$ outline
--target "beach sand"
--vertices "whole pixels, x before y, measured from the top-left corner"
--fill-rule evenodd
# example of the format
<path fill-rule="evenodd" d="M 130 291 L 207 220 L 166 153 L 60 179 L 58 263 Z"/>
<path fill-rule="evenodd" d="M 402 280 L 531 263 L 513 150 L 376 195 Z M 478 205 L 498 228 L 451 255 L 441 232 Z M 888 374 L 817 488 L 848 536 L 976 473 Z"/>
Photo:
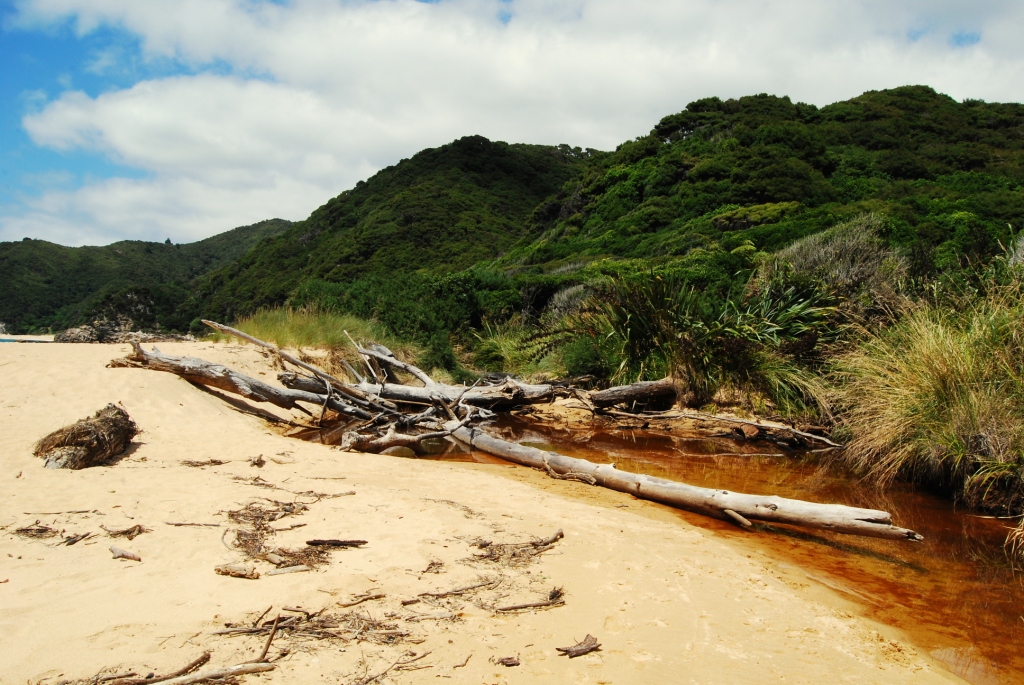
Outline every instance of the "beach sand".
<path fill-rule="evenodd" d="M 244 683 L 349 683 L 382 670 L 408 652 L 428 655 L 413 664 L 420 670 L 391 671 L 386 683 L 963 683 L 892 629 L 860 617 L 844 597 L 773 567 L 769 558 L 686 522 L 664 507 L 509 465 L 438 462 L 348 453 L 283 437 L 277 429 L 168 373 L 104 366 L 129 351 L 124 345 L 0 344 L 0 684 L 55 683 L 108 672 L 167 673 L 210 650 L 212 668 L 257 658 L 266 637 L 213 635 L 227 623 L 251 625 L 269 606 L 271 619 L 286 606 L 337 614 L 353 612 L 393 625 L 410 636 L 394 644 L 282 637 L 275 640 L 269 656 L 288 650 L 271 673 L 244 676 Z M 214 566 L 243 559 L 227 546 L 236 527 L 225 512 L 267 500 L 308 502 L 308 510 L 274 522 L 273 545 L 299 547 L 312 538 L 364 539 L 366 547 L 333 552 L 330 563 L 312 572 L 239 579 L 215 574 Z M 31 445 L 46 433 L 93 413 L 109 402 L 121 403 L 142 430 L 126 456 L 114 465 L 77 471 L 44 470 Z M 202 357 L 274 383 L 271 361 L 252 347 L 201 342 L 158 344 L 163 352 Z M 528 565 L 511 566 L 473 559 L 476 541 L 518 542 L 551 535 L 560 528 L 566 537 Z M 13 532 L 36 521 L 69 534 L 93 533 L 73 546 L 57 545 L 61 538 L 27 539 Z M 565 588 L 565 606 L 503 615 L 493 607 L 542 600 L 553 587 Z M 572 660 L 554 649 L 572 645 L 590 633 L 600 641 L 602 650 Z M 456 596 L 403 605 L 401 601 L 478 583 L 486 579 L 497 584 Z M 109 538 L 100 525 L 115 531 L 138 524 L 151 529 L 133 540 Z M 346 609 L 338 605 L 371 590 L 387 596 Z M 112 559 L 111 544 L 138 554 L 142 562 Z M 191 467 L 182 461 L 225 460 L 221 466 Z M 212 523 L 217 527 L 174 527 L 167 522 Z M 518 656 L 520 666 L 504 667 L 496 659 Z M 455 614 L 453 619 L 423 619 L 422 614 Z M 266 461 L 261 469 L 249 463 L 258 454 Z"/>

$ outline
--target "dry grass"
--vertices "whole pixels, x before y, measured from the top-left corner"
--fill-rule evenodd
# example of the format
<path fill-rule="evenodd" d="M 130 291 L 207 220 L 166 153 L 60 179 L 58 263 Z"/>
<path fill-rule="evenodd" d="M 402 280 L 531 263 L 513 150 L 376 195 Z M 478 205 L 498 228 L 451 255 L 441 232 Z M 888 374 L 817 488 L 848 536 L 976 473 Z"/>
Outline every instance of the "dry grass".
<path fill-rule="evenodd" d="M 324 369 L 330 373 L 344 377 L 345 371 L 342 358 L 361 373 L 365 374 L 364 363 L 353 348 L 348 336 L 361 343 L 372 341 L 386 346 L 402 361 L 416 362 L 422 351 L 414 345 L 393 338 L 380 325 L 354 316 L 334 313 L 311 307 L 298 309 L 286 308 L 263 309 L 237 322 L 236 327 L 244 332 L 282 348 L 326 350 L 326 357 L 299 355 L 303 360 Z M 214 334 L 214 339 L 229 339 L 226 335 Z"/>
<path fill-rule="evenodd" d="M 949 307 L 922 306 L 906 315 L 900 322 L 881 334 L 868 337 L 858 349 L 842 358 L 837 366 L 843 420 L 853 436 L 842 458 L 859 471 L 885 485 L 900 476 L 949 488 L 965 503 L 1002 514 L 1018 514 L 1024 507 L 1024 482 L 1021 478 L 1024 452 L 1024 334 L 1019 325 L 1024 312 L 1021 282 L 991 290 L 987 295 L 949 303 Z"/>

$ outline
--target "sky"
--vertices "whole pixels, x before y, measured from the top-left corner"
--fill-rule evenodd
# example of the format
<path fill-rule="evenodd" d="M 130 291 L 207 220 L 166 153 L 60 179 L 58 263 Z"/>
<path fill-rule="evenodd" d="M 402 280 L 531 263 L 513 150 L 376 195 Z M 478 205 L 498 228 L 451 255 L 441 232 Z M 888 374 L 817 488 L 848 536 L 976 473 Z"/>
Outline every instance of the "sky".
<path fill-rule="evenodd" d="M 190 242 L 271 217 L 298 220 L 356 182 L 423 149 L 476 133 L 495 140 L 608 149 L 649 131 L 659 119 L 704 96 L 733 97 L 766 92 L 821 106 L 871 90 L 923 83 L 955 98 L 1007 102 L 1024 101 L 1024 2 L 1011 0 L 432 0 L 0 0 L 0 242 L 33 237 L 67 245 L 103 244 L 126 239 Z"/>

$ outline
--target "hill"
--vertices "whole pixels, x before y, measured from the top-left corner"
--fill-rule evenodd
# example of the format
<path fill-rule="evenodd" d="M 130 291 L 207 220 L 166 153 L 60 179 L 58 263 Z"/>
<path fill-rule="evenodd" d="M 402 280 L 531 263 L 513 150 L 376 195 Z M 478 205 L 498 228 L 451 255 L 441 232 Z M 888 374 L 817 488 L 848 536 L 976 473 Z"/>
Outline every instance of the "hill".
<path fill-rule="evenodd" d="M 868 211 L 886 216 L 886 238 L 909 259 L 916 278 L 990 256 L 1024 224 L 1024 105 L 959 102 L 921 85 L 874 92 L 821 108 L 765 94 L 724 101 L 714 97 L 690 103 L 684 111 L 664 118 L 646 135 L 622 144 L 613 154 L 595 157 L 584 172 L 532 213 L 528 240 L 524 240 L 499 261 L 499 266 L 526 268 L 542 264 L 544 273 L 605 257 L 644 259 L 647 265 L 673 265 L 697 285 L 728 281 L 743 263 L 737 254 L 777 250 L 796 240 Z"/>
<path fill-rule="evenodd" d="M 203 279 L 189 312 L 229 320 L 263 306 L 312 304 L 378 320 L 394 334 L 425 342 L 456 332 L 471 346 L 465 330 L 519 315 L 538 318 L 558 292 L 613 274 L 667 274 L 720 298 L 742 286 L 759 261 L 796 240 L 869 212 L 880 216 L 881 237 L 906 260 L 908 278 L 917 281 L 986 261 L 1024 225 L 1024 105 L 956 101 L 922 85 L 863 94 L 822 108 L 767 94 L 732 99 L 704 98 L 659 121 L 648 134 L 626 142 L 610 153 L 492 143 L 480 137 L 466 138 L 406 160 L 331 200 L 306 220 Z"/>
<path fill-rule="evenodd" d="M 106 307 L 118 307 L 121 300 L 130 299 L 142 304 L 140 326 L 152 327 L 158 324 L 165 328 L 187 328 L 188 320 L 181 322 L 174 318 L 174 312 L 187 297 L 190 283 L 197 277 L 239 258 L 261 240 L 287 229 L 292 222 L 277 219 L 235 229 L 195 243 L 177 244 L 136 241 L 123 241 L 100 247 L 66 247 L 45 241 L 28 239 L 16 242 L 0 242 L 0 320 L 11 333 L 67 328 L 88 320 Z"/>
<path fill-rule="evenodd" d="M 454 272 L 497 257 L 527 233 L 526 218 L 539 203 L 557 191 L 573 174 L 589 153 L 563 146 L 511 145 L 472 135 L 421 153 L 385 169 L 325 203 L 306 220 L 262 244 L 250 254 L 203 279 L 193 307 L 195 312 L 228 320 L 261 307 L 284 304 L 301 284 L 317 279 L 342 284 L 371 274 L 388 278 L 419 272 L 437 274 Z"/>

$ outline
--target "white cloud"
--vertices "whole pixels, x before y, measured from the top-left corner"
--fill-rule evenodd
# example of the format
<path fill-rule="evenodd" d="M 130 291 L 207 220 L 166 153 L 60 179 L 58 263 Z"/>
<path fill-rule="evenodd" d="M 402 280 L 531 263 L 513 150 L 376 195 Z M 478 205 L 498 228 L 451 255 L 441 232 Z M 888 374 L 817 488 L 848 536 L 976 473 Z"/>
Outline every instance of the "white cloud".
<path fill-rule="evenodd" d="M 772 92 L 823 105 L 868 90 L 922 82 L 959 98 L 1024 100 L 1024 52 L 1012 29 L 1024 24 L 1021 4 L 1004 0 L 971 3 L 917 0 L 826 3 L 814 0 L 658 0 L 628 3 L 610 0 L 445 0 L 434 5 L 405 0 L 296 0 L 282 5 L 254 0 L 22 0 L 16 22 L 26 30 L 72 18 L 81 35 L 101 26 L 117 26 L 140 38 L 143 59 L 178 61 L 201 73 L 149 81 L 94 97 L 69 90 L 23 121 L 36 144 L 61 150 L 91 150 L 150 174 L 146 181 L 104 181 L 71 193 L 53 193 L 0 220 L 0 240 L 32 231 L 63 240 L 78 243 L 127 236 L 161 238 L 175 225 L 174 235 L 196 238 L 268 216 L 302 219 L 311 209 L 373 171 L 421 149 L 474 133 L 512 142 L 560 143 L 606 148 L 646 131 L 659 119 L 699 97 Z M 975 45 L 951 47 L 953 35 L 980 34 Z M 212 63 L 230 65 L 232 76 L 200 72 Z M 507 25 L 499 19 L 502 10 L 512 13 Z"/>

